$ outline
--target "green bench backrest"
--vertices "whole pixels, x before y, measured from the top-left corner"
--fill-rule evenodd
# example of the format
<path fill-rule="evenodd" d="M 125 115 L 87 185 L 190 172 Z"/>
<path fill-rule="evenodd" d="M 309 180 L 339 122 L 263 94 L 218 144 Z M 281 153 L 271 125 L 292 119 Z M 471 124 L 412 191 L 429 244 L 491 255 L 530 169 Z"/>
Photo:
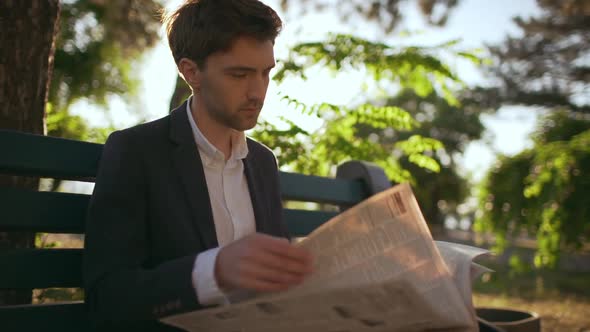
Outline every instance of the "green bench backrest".
<path fill-rule="evenodd" d="M 32 176 L 93 182 L 102 150 L 102 145 L 84 142 L 12 132 L 0 131 L 0 174 Z M 0 232 L 31 232 L 83 234 L 86 210 L 90 196 L 81 194 L 31 191 L 0 187 Z M 82 287 L 81 267 L 82 249 L 59 249 L 17 249 L 0 252 L 0 289 L 33 289 Z M 37 331 L 41 329 L 53 331 L 84 331 L 88 326 L 83 302 L 61 304 L 0 307 L 0 331 Z M 324 203 L 338 205 L 352 205 L 367 197 L 360 181 L 345 180 L 281 172 L 280 177 L 283 200 Z M 285 219 L 292 236 L 304 236 L 337 213 L 333 212 L 285 209 Z"/>

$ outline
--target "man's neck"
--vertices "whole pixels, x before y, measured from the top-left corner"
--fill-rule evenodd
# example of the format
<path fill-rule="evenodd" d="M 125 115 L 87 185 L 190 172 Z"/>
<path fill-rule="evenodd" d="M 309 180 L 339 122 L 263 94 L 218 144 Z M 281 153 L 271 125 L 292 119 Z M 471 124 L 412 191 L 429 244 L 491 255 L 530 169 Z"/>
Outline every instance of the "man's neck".
<path fill-rule="evenodd" d="M 198 105 L 195 97 L 191 98 L 191 112 L 194 120 L 199 130 L 208 141 L 220 151 L 224 154 L 226 161 L 230 158 L 232 149 L 231 138 L 233 129 L 227 127 L 217 122 L 203 109 L 202 105 Z"/>

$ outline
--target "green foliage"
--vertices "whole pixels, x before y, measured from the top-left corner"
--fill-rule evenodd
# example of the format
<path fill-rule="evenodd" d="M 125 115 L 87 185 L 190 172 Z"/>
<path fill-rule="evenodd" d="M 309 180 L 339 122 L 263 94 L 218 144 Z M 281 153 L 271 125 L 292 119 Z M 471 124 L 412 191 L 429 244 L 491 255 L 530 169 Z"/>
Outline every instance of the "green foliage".
<path fill-rule="evenodd" d="M 255 138 L 274 148 L 282 167 L 301 173 L 327 176 L 332 172 L 334 166 L 351 159 L 357 159 L 371 161 L 383 167 L 390 178 L 400 182 L 409 180 L 411 175 L 402 169 L 389 151 L 379 144 L 366 139 L 362 139 L 357 136 L 358 129 L 354 126 L 364 119 L 354 116 L 340 116 L 331 119 L 327 125 L 314 132 L 307 132 L 293 122 L 283 119 L 287 129 L 281 130 L 274 124 L 263 122 L 253 134 Z M 415 137 L 413 143 L 425 145 L 420 138 Z"/>
<path fill-rule="evenodd" d="M 85 99 L 94 105 L 106 106 L 108 97 L 115 95 L 130 100 L 136 95 L 138 83 L 136 64 L 144 51 L 154 45 L 157 40 L 160 26 L 158 13 L 162 6 L 155 0 L 136 0 L 111 2 L 86 0 L 75 0 L 62 2 L 53 68 L 48 97 L 49 107 L 47 117 L 48 134 L 54 136 L 103 142 L 107 132 L 113 128 L 93 128 L 84 123 L 82 119 L 69 113 L 69 107 L 79 99 Z"/>
<path fill-rule="evenodd" d="M 530 271 L 530 267 L 520 256 L 516 255 L 511 255 L 508 264 L 510 268 L 509 274 L 510 272 L 511 276 L 521 275 L 529 271 Z"/>
<path fill-rule="evenodd" d="M 109 134 L 116 129 L 112 125 L 107 127 L 93 127 L 88 125 L 82 117 L 69 114 L 70 113 L 64 111 L 60 112 L 55 111 L 51 104 L 48 103 L 46 107 L 46 119 L 47 135 L 90 142 L 103 143 L 105 142 Z"/>
<path fill-rule="evenodd" d="M 34 245 L 35 243 L 35 248 L 58 248 L 62 246 L 62 244 L 58 241 L 49 241 L 48 238 L 48 233 L 36 233 L 35 236 Z"/>
<path fill-rule="evenodd" d="M 534 262 L 536 267 L 555 267 L 561 250 L 580 249 L 590 238 L 590 199 L 588 195 L 590 186 L 590 121 L 576 118 L 565 112 L 555 112 L 545 118 L 535 133 L 535 147 L 512 157 L 501 157 L 497 167 L 489 173 L 481 192 L 481 216 L 476 224 L 478 230 L 493 232 L 496 236 L 498 249 L 505 249 L 510 238 L 524 234 L 532 235 L 536 234 L 538 246 Z"/>
<path fill-rule="evenodd" d="M 457 56 L 464 56 L 465 52 L 452 50 L 454 43 L 448 43 L 433 47 L 395 47 L 382 43 L 370 41 L 349 35 L 333 34 L 326 41 L 297 44 L 291 51 L 290 57 L 284 62 L 273 78 L 280 83 L 289 75 L 307 78 L 304 72 L 317 65 L 337 72 L 343 70 L 358 70 L 363 69 L 367 71 L 372 80 L 379 84 L 383 84 L 389 87 L 395 86 L 412 90 L 420 97 L 425 97 L 435 92 L 442 94 L 449 104 L 458 106 L 458 102 L 452 92 L 458 85 L 462 87 L 462 83 L 450 69 L 450 68 L 436 57 L 440 52 L 445 51 Z"/>
<path fill-rule="evenodd" d="M 351 107 L 326 103 L 307 105 L 291 95 L 282 97 L 285 102 L 304 114 L 323 119 L 325 124 L 313 132 L 308 132 L 295 123 L 284 119 L 282 124 L 262 123 L 253 134 L 255 138 L 274 148 L 284 169 L 308 174 L 329 175 L 336 165 L 351 159 L 371 161 L 384 168 L 387 175 L 392 181 L 400 182 L 414 181 L 411 173 L 401 164 L 402 160 L 408 161 L 411 165 L 434 172 L 440 172 L 440 165 L 432 154 L 443 147 L 440 141 L 414 131 L 420 126 L 412 114 L 403 108 L 393 104 L 384 105 L 385 101 L 368 102 Z M 298 44 L 292 49 L 288 60 L 280 62 L 280 67 L 273 79 L 280 83 L 288 77 L 298 77 L 306 79 L 309 72 L 319 68 L 327 68 L 336 73 L 346 70 L 355 70 L 366 74 L 367 80 L 384 88 L 411 91 L 420 98 L 441 94 L 447 104 L 457 105 L 458 101 L 451 92 L 463 84 L 448 67 L 436 57 L 442 51 L 457 53 L 452 50 L 454 43 L 449 43 L 435 47 L 396 47 L 347 35 L 332 35 L 325 41 Z M 388 131 L 412 133 L 389 144 L 378 135 Z"/>
<path fill-rule="evenodd" d="M 496 87 L 477 90 L 473 97 L 492 107 L 514 104 L 529 106 L 553 112 L 542 120 L 539 127 L 533 135 L 534 147 L 513 157 L 501 157 L 496 168 L 489 173 L 481 193 L 481 216 L 476 225 L 479 230 L 493 232 L 498 240 L 498 249 L 504 248 L 511 238 L 523 234 L 536 237 L 538 248 L 534 262 L 537 267 L 551 267 L 556 265 L 560 251 L 578 249 L 590 239 L 590 233 L 588 204 L 590 156 L 588 139 L 590 127 L 588 116 L 590 109 L 587 96 L 588 84 L 587 50 L 590 43 L 590 26 L 588 18 L 587 1 L 577 0 L 567 2 L 556 0 L 537 1 L 542 11 L 538 17 L 518 17 L 513 20 L 522 31 L 522 37 L 508 37 L 501 45 L 488 48 L 495 59 L 489 70 L 498 83 Z"/>
<path fill-rule="evenodd" d="M 33 304 L 41 304 L 61 302 L 79 301 L 83 301 L 85 298 L 83 289 L 77 288 L 49 288 L 43 289 L 35 290 L 34 295 Z"/>
<path fill-rule="evenodd" d="M 111 2 L 84 0 L 76 0 L 62 3 L 56 46 L 54 68 L 50 87 L 49 100 L 58 111 L 62 111 L 79 98 L 85 98 L 98 105 L 106 105 L 106 98 L 109 94 L 132 95 L 135 91 L 138 83 L 135 70 L 132 65 L 146 49 L 154 45 L 158 38 L 159 23 L 158 12 L 162 7 L 154 0 L 144 1 L 135 0 L 120 2 Z"/>
<path fill-rule="evenodd" d="M 426 220 L 431 224 L 443 224 L 446 217 L 453 217 L 459 220 L 466 216 L 470 212 L 465 209 L 458 211 L 458 207 L 465 199 L 469 193 L 469 183 L 457 168 L 456 158 L 463 152 L 469 142 L 481 138 L 484 128 L 478 116 L 485 110 L 476 102 L 463 97 L 463 92 L 459 92 L 460 106 L 451 105 L 443 98 L 434 94 L 424 98 L 419 96 L 411 90 L 406 89 L 387 101 L 387 105 L 397 105 L 408 111 L 421 124 L 415 128 L 407 130 L 397 131 L 386 130 L 382 131 L 371 128 L 364 128 L 364 136 L 377 135 L 381 144 L 390 146 L 395 149 L 398 143 L 415 135 L 435 138 L 443 144 L 425 152 L 438 162 L 440 170 L 436 172 L 431 169 L 419 167 L 411 162 L 407 156 L 400 156 L 400 163 L 402 167 L 410 172 L 415 182 L 414 190 Z"/>

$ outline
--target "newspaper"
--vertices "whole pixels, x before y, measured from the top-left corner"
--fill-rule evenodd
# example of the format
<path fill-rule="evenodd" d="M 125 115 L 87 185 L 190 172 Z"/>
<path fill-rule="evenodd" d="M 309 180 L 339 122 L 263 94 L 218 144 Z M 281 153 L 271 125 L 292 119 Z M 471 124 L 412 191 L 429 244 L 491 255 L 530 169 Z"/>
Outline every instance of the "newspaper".
<path fill-rule="evenodd" d="M 433 240 L 409 184 L 401 184 L 373 196 L 340 214 L 318 228 L 297 245 L 307 248 L 314 256 L 314 273 L 301 285 L 284 292 L 243 298 L 229 305 L 166 317 L 162 322 L 190 331 L 243 332 L 253 331 L 260 332 L 272 331 L 301 332 L 329 331 L 334 332 L 381 331 L 385 332 L 406 331 L 477 331 L 477 322 L 471 299 L 471 280 L 486 269 L 472 262 L 475 257 L 486 254 L 484 249 Z"/>

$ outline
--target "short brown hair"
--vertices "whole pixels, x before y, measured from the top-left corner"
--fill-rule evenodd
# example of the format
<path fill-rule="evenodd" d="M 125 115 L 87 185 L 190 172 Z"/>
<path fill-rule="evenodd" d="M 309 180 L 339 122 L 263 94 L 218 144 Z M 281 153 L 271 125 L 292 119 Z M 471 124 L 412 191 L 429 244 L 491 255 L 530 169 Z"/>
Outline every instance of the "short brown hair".
<path fill-rule="evenodd" d="M 176 64 L 184 57 L 194 61 L 199 67 L 203 68 L 206 58 L 212 53 L 228 49 L 236 38 L 243 36 L 253 37 L 259 40 L 269 40 L 274 42 L 282 27 L 282 21 L 276 12 L 268 6 L 257 0 L 186 0 L 178 9 L 164 17 L 163 21 L 165 25 L 170 48 Z"/>

